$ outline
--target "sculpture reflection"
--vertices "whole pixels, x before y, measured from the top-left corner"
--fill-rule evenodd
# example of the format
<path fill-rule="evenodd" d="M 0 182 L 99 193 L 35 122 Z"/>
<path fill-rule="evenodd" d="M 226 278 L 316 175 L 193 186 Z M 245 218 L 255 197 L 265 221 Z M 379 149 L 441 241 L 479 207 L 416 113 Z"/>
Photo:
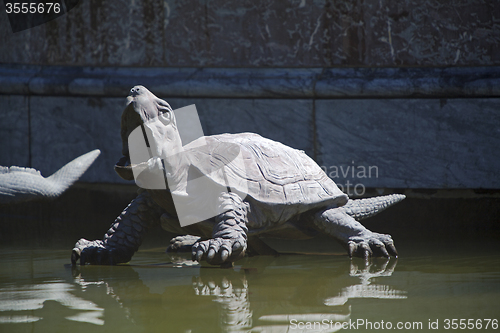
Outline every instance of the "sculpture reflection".
<path fill-rule="evenodd" d="M 103 325 L 104 309 L 98 306 L 93 302 L 74 295 L 71 292 L 76 288 L 72 285 L 62 281 L 43 281 L 42 283 L 31 285 L 12 286 L 0 288 L 0 312 L 8 315 L 0 315 L 0 323 L 27 323 L 36 322 L 43 319 L 47 312 L 46 310 L 47 306 L 51 302 L 56 302 L 60 304 L 71 311 L 71 315 L 66 316 L 65 319 L 79 322 L 83 322 L 98 325 Z"/>
<path fill-rule="evenodd" d="M 371 283 L 370 279 L 380 277 L 387 277 L 392 275 L 397 264 L 397 260 L 392 261 L 386 260 L 379 269 L 375 267 L 372 262 L 364 265 L 362 269 L 359 269 L 355 262 L 351 262 L 350 272 L 350 276 L 359 278 L 361 282 L 360 284 L 351 285 L 342 289 L 339 295 L 325 299 L 324 304 L 330 306 L 344 305 L 349 299 L 358 298 L 368 298 L 391 299 L 406 299 L 406 293 L 403 291 L 393 289 L 386 285 L 372 284 Z"/>
<path fill-rule="evenodd" d="M 198 266 L 185 256 L 171 256 L 171 262 L 162 265 L 118 267 L 121 278 L 116 282 L 116 277 L 103 275 L 87 267 L 76 268 L 76 281 L 80 286 L 105 282 L 106 292 L 118 302 L 131 322 L 141 323 L 151 330 L 151 316 L 155 317 L 155 327 L 163 325 L 170 327 L 175 326 L 175 331 L 206 332 L 300 332 L 299 323 L 324 323 L 315 329 L 307 328 L 306 332 L 335 332 L 341 328 L 341 323 L 347 322 L 356 309 L 349 304 L 349 300 L 355 298 L 406 299 L 405 292 L 384 284 L 372 284 L 371 279 L 391 277 L 397 264 L 396 260 L 381 259 L 365 264 L 364 260 L 354 260 L 348 263 L 343 260 L 334 260 L 329 256 L 305 256 L 286 255 L 277 257 L 261 256 L 243 259 L 242 266 L 236 266 L 233 270 Z M 137 298 L 146 296 L 149 302 L 159 303 L 161 307 L 147 313 L 132 300 Z"/>
<path fill-rule="evenodd" d="M 305 313 L 267 314 L 259 316 L 257 320 L 260 325 L 252 327 L 253 312 L 251 311 L 248 282 L 245 275 L 240 279 L 237 287 L 233 286 L 232 281 L 223 276 L 221 281 L 216 281 L 212 278 L 197 278 L 193 285 L 196 295 L 205 296 L 215 296 L 214 301 L 220 303 L 222 311 L 221 326 L 225 332 L 282 332 L 301 331 L 301 327 L 308 332 L 334 332 L 340 330 L 343 323 L 349 320 L 351 312 L 351 306 L 345 306 L 350 298 L 406 299 L 406 292 L 393 289 L 389 285 L 371 284 L 370 279 L 380 277 L 388 277 L 392 275 L 398 261 L 386 259 L 377 262 L 383 264 L 378 266 L 375 262 L 351 261 L 349 276 L 359 278 L 361 283 L 343 287 L 338 295 L 324 299 L 323 304 L 327 306 L 335 306 L 335 311 L 331 312 L 329 308 L 322 308 L 323 312 Z M 300 327 L 299 323 L 305 324 Z M 358 263 L 362 264 L 360 269 Z"/>
<path fill-rule="evenodd" d="M 196 279 L 193 283 L 193 287 L 196 295 L 205 296 L 215 296 L 214 301 L 220 304 L 221 310 L 220 324 L 224 332 L 233 332 L 246 331 L 252 327 L 252 317 L 253 313 L 250 309 L 250 305 L 248 287 L 248 282 L 244 276 L 241 279 L 235 280 L 233 285 L 233 281 L 229 280 L 224 276 L 220 282 L 209 280 L 205 284 L 201 278 Z"/>

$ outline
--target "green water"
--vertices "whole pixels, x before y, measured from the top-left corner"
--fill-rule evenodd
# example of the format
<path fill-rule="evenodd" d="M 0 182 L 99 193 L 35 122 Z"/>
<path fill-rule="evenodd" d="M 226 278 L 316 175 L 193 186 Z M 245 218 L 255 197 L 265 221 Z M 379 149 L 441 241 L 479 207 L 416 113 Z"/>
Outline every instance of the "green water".
<path fill-rule="evenodd" d="M 436 243 L 399 244 L 400 256 L 398 260 L 374 260 L 366 266 L 363 260 L 350 260 L 344 255 L 282 255 L 278 257 L 259 257 L 247 258 L 237 263 L 234 269 L 224 269 L 201 266 L 189 261 L 187 255 L 170 257 L 161 249 L 151 249 L 138 252 L 129 265 L 109 267 L 89 266 L 74 269 L 69 266 L 69 250 L 46 250 L 0 249 L 0 332 L 250 332 L 333 332 L 338 330 L 375 331 L 397 330 L 404 331 L 499 331 L 500 309 L 500 253 L 495 244 L 467 243 Z"/>

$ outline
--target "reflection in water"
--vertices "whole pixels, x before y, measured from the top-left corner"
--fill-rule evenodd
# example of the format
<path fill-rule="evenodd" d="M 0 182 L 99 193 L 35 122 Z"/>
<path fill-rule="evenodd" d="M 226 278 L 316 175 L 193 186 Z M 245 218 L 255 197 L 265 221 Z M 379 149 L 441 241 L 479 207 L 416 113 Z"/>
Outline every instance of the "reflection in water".
<path fill-rule="evenodd" d="M 65 317 L 66 319 L 75 321 L 84 322 L 100 325 L 104 324 L 103 318 L 104 309 L 99 307 L 94 303 L 71 294 L 70 292 L 75 289 L 73 285 L 59 281 L 49 281 L 42 284 L 15 286 L 0 288 L 0 312 L 3 313 L 15 312 L 16 314 L 12 315 L 0 315 L 0 323 L 18 323 L 35 322 L 44 318 L 28 314 L 17 314 L 17 313 L 32 310 L 42 309 L 47 301 L 55 301 L 68 308 L 74 310 L 80 310 L 77 314 Z"/>
<path fill-rule="evenodd" d="M 330 306 L 344 305 L 349 299 L 358 298 L 398 299 L 407 299 L 406 292 L 393 289 L 388 285 L 371 284 L 370 278 L 385 277 L 391 276 L 395 269 L 398 260 L 394 260 L 388 268 L 388 266 L 391 261 L 387 259 L 379 269 L 375 268 L 371 262 L 367 264 L 361 269 L 353 262 L 351 261 L 350 276 L 357 277 L 361 280 L 360 284 L 351 285 L 343 288 L 339 295 L 325 299 L 324 304 Z"/>
<path fill-rule="evenodd" d="M 342 324 L 349 320 L 351 311 L 350 305 L 347 314 L 337 313 L 312 313 L 268 315 L 261 316 L 258 320 L 267 321 L 278 325 L 272 326 L 256 327 L 251 332 L 297 332 L 301 331 L 308 332 L 335 332 L 342 329 Z M 392 290 L 389 286 L 383 285 L 370 285 L 370 279 L 374 277 L 387 276 L 391 276 L 396 266 L 397 261 L 393 261 L 390 268 L 386 268 L 390 261 L 387 258 L 381 268 L 372 273 L 370 269 L 375 268 L 372 263 L 363 261 L 364 267 L 361 271 L 353 261 L 350 262 L 350 277 L 357 277 L 361 280 L 361 284 L 351 285 L 343 288 L 339 295 L 325 299 L 324 304 L 328 306 L 344 306 L 350 298 L 406 298 L 406 296 L 399 296 L 405 292 Z"/>
<path fill-rule="evenodd" d="M 341 270 L 337 267 L 330 267 L 322 275 L 302 262 L 293 262 L 298 258 L 293 256 L 282 264 L 273 257 L 248 258 L 242 267 L 234 269 L 223 269 L 193 265 L 193 262 L 181 257 L 171 257 L 172 263 L 161 266 L 140 266 L 119 267 L 123 269 L 132 268 L 127 273 L 128 278 L 135 276 L 136 281 L 128 280 L 138 292 L 149 291 L 150 296 L 157 294 L 173 303 L 182 302 L 176 296 L 176 289 L 181 298 L 195 297 L 190 302 L 200 302 L 195 299 L 202 297 L 218 305 L 218 318 L 214 318 L 217 322 L 218 331 L 229 332 L 335 332 L 341 328 L 341 324 L 349 320 L 352 311 L 351 306 L 346 304 L 350 298 L 389 298 L 401 299 L 406 298 L 403 291 L 395 290 L 386 285 L 370 284 L 370 278 L 391 276 L 396 266 L 396 261 L 384 261 L 381 266 L 367 264 L 360 269 L 353 261 L 348 269 Z M 76 273 L 75 282 L 82 287 L 92 284 L 105 284 L 108 295 L 114 298 L 127 313 L 126 317 L 134 322 L 134 308 L 121 301 L 120 294 L 123 290 L 129 298 L 131 290 L 124 284 L 113 286 L 113 281 L 107 282 L 98 276 L 93 276 L 85 267 Z M 196 325 L 190 327 L 190 321 L 181 321 L 182 330 L 196 332 Z M 301 329 L 303 323 L 318 323 L 317 329 L 311 328 Z M 346 276 L 354 277 L 358 283 L 346 285 Z M 185 287 L 191 285 L 191 295 L 185 295 Z M 333 296 L 327 297 L 332 289 L 338 290 Z M 255 295 L 256 300 L 254 307 L 250 298 Z M 252 289 L 253 279 L 257 285 Z M 144 287 L 138 288 L 138 282 Z"/>
<path fill-rule="evenodd" d="M 349 314 L 315 313 L 273 314 L 259 316 L 258 321 L 267 322 L 269 325 L 252 327 L 252 313 L 248 293 L 249 292 L 248 283 L 244 276 L 241 280 L 242 287 L 233 288 L 232 282 L 223 277 L 221 283 L 217 284 L 214 280 L 208 280 L 204 284 L 200 277 L 193 285 L 196 295 L 207 296 L 215 296 L 215 301 L 221 304 L 221 328 L 226 332 L 298 332 L 294 328 L 290 326 L 290 323 L 309 322 L 323 322 L 325 321 L 334 323 L 339 322 L 343 322 L 349 319 Z M 322 330 L 317 332 L 333 332 L 339 329 L 332 330 Z M 316 332 L 313 329 L 307 331 Z"/>
<path fill-rule="evenodd" d="M 220 324 L 225 332 L 235 332 L 246 331 L 252 327 L 252 312 L 250 309 L 250 303 L 248 297 L 248 283 L 245 277 L 242 277 L 239 283 L 240 287 L 233 287 L 233 283 L 224 276 L 219 286 L 212 280 L 204 284 L 201 278 L 196 279 L 193 283 L 195 294 L 201 296 L 216 296 L 214 300 L 215 302 L 219 303 L 222 310 L 221 313 Z"/>
<path fill-rule="evenodd" d="M 314 332 L 335 332 L 341 329 L 343 323 L 349 320 L 351 312 L 350 305 L 347 310 L 339 309 L 338 313 L 325 312 L 319 313 L 303 313 L 269 314 L 260 316 L 257 320 L 268 324 L 252 327 L 252 314 L 248 294 L 248 283 L 245 277 L 240 280 L 243 287 L 233 288 L 232 282 L 223 277 L 221 285 L 212 280 L 208 280 L 204 284 L 200 277 L 194 285 L 195 294 L 205 296 L 216 296 L 215 300 L 221 304 L 222 310 L 221 326 L 225 332 L 239 332 L 243 331 L 258 332 L 297 332 L 301 331 Z M 328 306 L 344 306 L 350 298 L 406 299 L 406 292 L 393 289 L 389 285 L 371 284 L 370 279 L 374 278 L 391 276 L 395 269 L 398 260 L 385 259 L 379 267 L 370 262 L 361 261 L 362 269 L 358 268 L 356 261 L 350 261 L 350 276 L 359 278 L 360 283 L 344 287 L 338 295 L 324 299 L 324 304 Z"/>
<path fill-rule="evenodd" d="M 45 251 L 0 251 L 0 332 L 82 332 L 95 331 L 128 333 L 145 332 L 193 332 L 335 332 L 343 322 L 347 324 L 362 319 L 372 322 L 421 322 L 425 329 L 429 322 L 439 322 L 441 327 L 446 318 L 497 318 L 500 304 L 500 257 L 498 251 L 458 257 L 455 253 L 426 256 L 405 257 L 397 261 L 373 260 L 369 265 L 360 259 L 348 260 L 345 256 L 294 255 L 246 257 L 231 270 L 201 266 L 188 260 L 189 255 L 166 259 L 173 262 L 158 264 L 166 260 L 164 252 L 138 252 L 131 265 L 105 266 L 64 267 L 69 261 L 67 252 Z"/>

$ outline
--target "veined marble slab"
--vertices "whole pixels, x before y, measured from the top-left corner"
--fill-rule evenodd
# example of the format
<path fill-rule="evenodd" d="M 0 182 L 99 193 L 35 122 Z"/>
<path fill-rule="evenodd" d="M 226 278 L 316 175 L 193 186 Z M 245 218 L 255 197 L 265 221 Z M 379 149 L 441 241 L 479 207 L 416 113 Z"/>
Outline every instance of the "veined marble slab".
<path fill-rule="evenodd" d="M 340 186 L 361 184 L 365 188 L 449 188 L 500 189 L 500 98 L 448 99 L 242 99 L 216 98 L 170 98 L 159 95 L 176 108 L 196 104 L 204 132 L 208 135 L 221 133 L 254 132 L 304 151 L 316 160 Z M 81 179 L 86 182 L 125 183 L 114 173 L 113 166 L 121 156 L 120 117 L 123 110 L 124 98 L 48 96 L 0 96 L 0 112 L 2 116 L 0 155 L 4 165 L 27 165 L 31 159 L 31 166 L 40 169 L 44 175 L 49 175 L 74 158 L 93 149 L 101 149 L 101 155 Z"/>
<path fill-rule="evenodd" d="M 317 159 L 331 177 L 342 184 L 360 184 L 365 187 L 422 188 L 449 188 L 500 189 L 500 98 L 488 99 L 410 99 L 320 100 L 316 101 L 316 113 L 318 153 Z"/>
<path fill-rule="evenodd" d="M 500 65 L 500 8 L 496 0 L 459 1 L 455 0 L 403 0 L 399 1 L 359 0 L 269 0 L 265 1 L 243 0 L 184 0 L 146 1 L 117 0 L 113 1 L 82 1 L 66 15 L 40 26 L 13 34 L 5 14 L 0 23 L 1 63 L 84 66 L 229 67 L 315 67 L 348 66 L 362 67 L 419 66 L 483 66 Z"/>

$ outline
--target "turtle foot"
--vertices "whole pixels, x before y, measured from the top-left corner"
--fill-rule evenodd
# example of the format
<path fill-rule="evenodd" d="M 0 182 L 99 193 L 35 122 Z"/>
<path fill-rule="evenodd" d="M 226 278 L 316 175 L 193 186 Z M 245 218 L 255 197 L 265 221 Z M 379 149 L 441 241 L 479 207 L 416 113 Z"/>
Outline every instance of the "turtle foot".
<path fill-rule="evenodd" d="M 192 248 L 192 247 L 200 238 L 201 237 L 190 235 L 182 235 L 184 236 L 179 236 L 175 237 L 170 240 L 170 244 L 166 251 L 167 252 L 190 252 Z"/>
<path fill-rule="evenodd" d="M 238 237 L 240 238 L 232 239 L 217 238 L 196 242 L 192 247 L 192 259 L 197 261 L 206 260 L 209 264 L 218 265 L 230 262 L 234 262 L 244 256 L 247 246 L 246 240 L 242 237 Z"/>
<path fill-rule="evenodd" d="M 215 219 L 217 223 L 212 234 L 212 239 L 196 242 L 192 248 L 192 260 L 200 261 L 205 260 L 210 264 L 215 265 L 219 265 L 236 261 L 244 256 L 247 248 L 247 233 L 248 229 L 246 225 L 247 217 L 246 219 L 247 208 L 243 203 L 241 197 L 235 193 L 220 193 L 218 210 L 221 212 Z"/>
<path fill-rule="evenodd" d="M 77 265 L 79 259 L 80 261 L 80 265 L 90 264 L 97 265 L 112 265 L 129 261 L 132 255 L 118 249 L 111 247 L 105 245 L 103 241 L 99 240 L 90 241 L 82 238 L 75 245 L 72 251 L 71 260 L 73 266 Z"/>
<path fill-rule="evenodd" d="M 349 237 L 347 244 L 349 257 L 361 257 L 367 260 L 371 257 L 384 257 L 389 258 L 391 255 L 397 258 L 398 254 L 391 236 L 386 234 L 380 234 L 366 230 L 369 232 L 365 232 L 359 235 Z"/>

